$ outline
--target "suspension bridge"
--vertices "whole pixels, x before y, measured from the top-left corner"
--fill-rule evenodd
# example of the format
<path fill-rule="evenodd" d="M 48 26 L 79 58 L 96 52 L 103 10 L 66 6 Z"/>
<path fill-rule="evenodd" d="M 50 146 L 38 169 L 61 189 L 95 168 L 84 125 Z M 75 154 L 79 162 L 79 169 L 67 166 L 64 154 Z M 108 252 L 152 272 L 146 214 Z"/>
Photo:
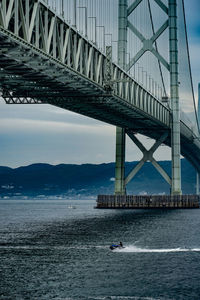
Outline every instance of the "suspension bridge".
<path fill-rule="evenodd" d="M 184 6 L 183 0 L 66 0 L 51 1 L 39 0 L 0 0 L 0 83 L 1 95 L 7 104 L 48 104 L 63 108 L 116 126 L 116 158 L 115 197 L 126 197 L 126 186 L 147 160 L 151 162 L 169 184 L 172 198 L 182 199 L 180 155 L 184 155 L 200 174 L 200 144 L 198 120 L 191 74 Z M 143 153 L 143 158 L 125 178 L 125 142 L 127 134 Z M 152 155 L 162 143 L 171 147 L 172 172 L 170 177 L 161 167 Z M 153 138 L 156 142 L 148 151 L 137 137 L 137 133 Z"/>

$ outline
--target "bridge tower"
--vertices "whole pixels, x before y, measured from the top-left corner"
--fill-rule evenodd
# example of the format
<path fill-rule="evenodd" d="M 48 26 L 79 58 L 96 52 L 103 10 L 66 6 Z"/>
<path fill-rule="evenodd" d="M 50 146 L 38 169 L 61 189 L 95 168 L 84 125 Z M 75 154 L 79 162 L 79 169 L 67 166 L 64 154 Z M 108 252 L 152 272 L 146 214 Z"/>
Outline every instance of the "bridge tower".
<path fill-rule="evenodd" d="M 198 119 L 198 123 L 200 120 L 200 82 L 198 85 L 198 113 L 197 115 Z M 199 177 L 199 172 L 197 172 L 196 183 L 196 194 L 198 195 L 200 194 L 199 185 L 199 179 L 200 175 Z"/>
<path fill-rule="evenodd" d="M 170 91 L 171 109 L 172 115 L 171 138 L 172 160 L 172 184 L 171 191 L 172 195 L 181 194 L 181 172 L 180 149 L 180 107 L 179 98 L 178 63 L 178 50 L 177 27 L 177 0 L 169 0 L 169 40 L 170 62 Z"/>
<path fill-rule="evenodd" d="M 116 130 L 116 157 L 115 180 L 115 195 L 125 195 L 126 191 L 125 190 L 125 145 L 126 141 L 125 136 L 126 138 L 125 129 L 123 128 L 117 127 Z M 124 69 L 126 69 L 126 63 L 127 41 L 127 35 L 128 5 L 128 0 L 119 0 L 119 10 L 118 15 L 119 13 L 118 30 L 118 64 Z"/>
<path fill-rule="evenodd" d="M 135 175 L 139 170 L 145 161 L 151 161 L 154 166 L 171 186 L 171 195 L 181 195 L 181 172 L 180 149 L 180 114 L 179 91 L 178 68 L 178 50 L 177 27 L 177 0 L 168 0 L 168 8 L 161 0 L 154 0 L 160 8 L 162 10 L 167 14 L 168 19 L 158 31 L 153 36 L 150 40 L 143 38 L 142 34 L 138 31 L 128 19 L 131 14 L 143 0 L 136 0 L 128 7 L 128 0 L 119 0 L 118 41 L 118 62 L 121 67 L 128 71 L 140 58 L 146 51 L 150 51 L 157 57 L 158 61 L 166 67 L 170 74 L 170 96 L 171 118 L 171 147 L 172 175 L 171 179 L 152 156 L 155 151 L 167 137 L 166 134 L 160 137 L 150 151 L 147 151 L 135 136 L 131 132 L 127 133 L 132 140 L 140 149 L 143 153 L 143 158 L 141 161 L 125 179 L 125 139 L 126 133 L 125 128 L 116 128 L 116 158 L 115 181 L 115 195 L 126 195 L 126 185 Z M 126 63 L 127 41 L 127 30 L 128 28 L 141 39 L 143 46 L 141 53 L 136 55 L 129 64 Z M 154 50 L 153 44 L 156 40 L 167 28 L 169 28 L 169 63 L 158 53 L 157 46 Z"/>

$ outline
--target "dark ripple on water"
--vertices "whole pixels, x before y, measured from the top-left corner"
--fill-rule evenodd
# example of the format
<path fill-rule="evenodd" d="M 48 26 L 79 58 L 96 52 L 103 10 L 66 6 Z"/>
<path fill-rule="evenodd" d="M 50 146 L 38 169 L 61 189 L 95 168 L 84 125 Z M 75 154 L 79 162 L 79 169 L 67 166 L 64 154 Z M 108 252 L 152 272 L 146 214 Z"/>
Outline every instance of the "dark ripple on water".
<path fill-rule="evenodd" d="M 164 211 L 160 210 L 142 211 L 119 211 L 93 210 L 94 202 L 90 201 L 75 201 L 76 209 L 70 209 L 69 201 L 31 201 L 27 202 L 19 201 L 4 201 L 0 203 L 1 208 L 0 215 L 0 252 L 1 256 L 0 267 L 1 276 L 0 287 L 0 299 L 54 299 L 58 300 L 71 299 L 83 299 L 142 300 L 159 300 L 200 299 L 200 289 L 199 285 L 200 277 L 200 210 L 184 210 Z M 124 241 L 126 248 L 118 251 L 109 251 L 109 244 Z"/>

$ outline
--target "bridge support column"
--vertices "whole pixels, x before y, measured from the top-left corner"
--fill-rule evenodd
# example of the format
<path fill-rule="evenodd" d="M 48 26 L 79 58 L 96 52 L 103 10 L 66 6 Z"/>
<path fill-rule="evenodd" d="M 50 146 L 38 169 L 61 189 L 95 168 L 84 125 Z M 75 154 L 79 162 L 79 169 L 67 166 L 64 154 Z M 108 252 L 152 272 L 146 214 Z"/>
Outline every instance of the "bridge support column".
<path fill-rule="evenodd" d="M 116 157 L 115 176 L 115 195 L 125 195 L 126 191 L 125 190 L 125 148 L 125 129 L 118 127 L 116 129 Z"/>
<path fill-rule="evenodd" d="M 200 121 L 200 82 L 198 85 L 198 113 L 197 111 L 198 124 Z M 199 173 L 197 170 L 196 179 L 196 194 L 199 195 L 200 195 L 199 184 Z M 199 136 L 200 138 L 200 132 L 198 132 Z"/>
<path fill-rule="evenodd" d="M 199 184 L 199 174 L 197 171 L 196 178 L 196 194 L 199 195 L 200 195 Z"/>
<path fill-rule="evenodd" d="M 116 158 L 115 179 L 115 195 L 125 195 L 125 180 L 124 176 L 125 160 L 125 129 L 121 128 L 116 128 Z M 125 69 L 126 63 L 127 41 L 127 26 L 128 10 L 127 12 L 128 6 L 128 1 L 126 0 L 119 0 L 119 10 L 118 31 L 118 62 L 121 67 Z"/>
<path fill-rule="evenodd" d="M 170 61 L 170 90 L 171 106 L 172 114 L 171 137 L 172 161 L 172 182 L 171 195 L 181 195 L 181 172 L 180 149 L 180 110 L 179 95 L 178 72 L 178 51 L 177 28 L 177 0 L 169 0 L 169 39 Z"/>

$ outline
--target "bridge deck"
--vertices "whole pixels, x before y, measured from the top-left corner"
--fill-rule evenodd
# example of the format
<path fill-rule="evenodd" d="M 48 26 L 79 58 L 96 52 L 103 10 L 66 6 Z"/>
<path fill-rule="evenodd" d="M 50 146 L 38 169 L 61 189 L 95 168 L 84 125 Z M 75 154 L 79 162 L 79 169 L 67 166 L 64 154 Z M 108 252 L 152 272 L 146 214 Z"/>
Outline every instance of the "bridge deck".
<path fill-rule="evenodd" d="M 196 195 L 179 195 L 175 196 L 167 195 L 134 195 L 117 196 L 113 195 L 98 195 L 97 202 L 97 208 L 110 209 L 142 209 L 163 208 L 172 209 L 195 208 L 199 208 L 200 196 Z"/>

